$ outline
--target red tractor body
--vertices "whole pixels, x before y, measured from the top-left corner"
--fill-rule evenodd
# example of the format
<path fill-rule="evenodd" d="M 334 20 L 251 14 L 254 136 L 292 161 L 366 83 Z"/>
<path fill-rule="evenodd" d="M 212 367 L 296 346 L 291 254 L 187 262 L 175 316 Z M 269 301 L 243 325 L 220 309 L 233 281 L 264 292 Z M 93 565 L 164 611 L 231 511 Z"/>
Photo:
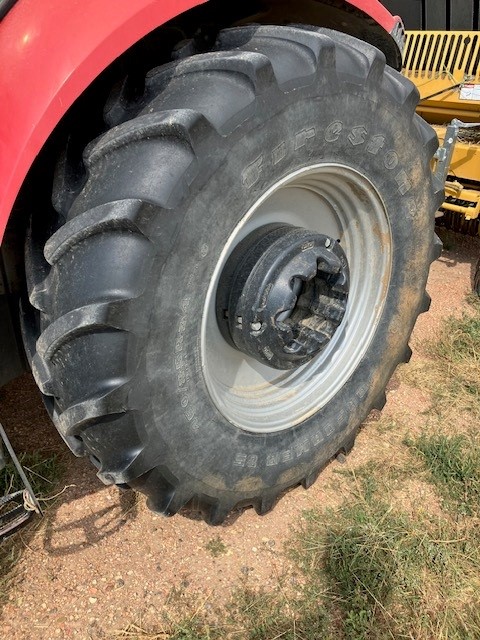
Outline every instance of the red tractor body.
<path fill-rule="evenodd" d="M 0 193 L 0 241 L 3 236 L 16 196 L 35 158 L 65 113 L 94 80 L 118 57 L 147 34 L 168 21 L 206 0 L 86 0 L 82 2 L 59 0 L 40 1 L 36 0 L 18 0 L 0 23 Z M 383 29 L 387 37 L 399 23 L 378 0 L 352 0 L 338 5 L 350 5 L 362 12 Z"/>
<path fill-rule="evenodd" d="M 132 2 L 125 0 L 87 0 L 80 2 L 19 0 L 0 24 L 0 58 L 2 62 L 0 70 L 0 119 L 1 123 L 0 150 L 0 237 L 2 236 L 19 189 L 34 159 L 62 117 L 73 103 L 109 64 L 149 32 L 179 14 L 202 2 L 202 0 L 139 0 Z"/>

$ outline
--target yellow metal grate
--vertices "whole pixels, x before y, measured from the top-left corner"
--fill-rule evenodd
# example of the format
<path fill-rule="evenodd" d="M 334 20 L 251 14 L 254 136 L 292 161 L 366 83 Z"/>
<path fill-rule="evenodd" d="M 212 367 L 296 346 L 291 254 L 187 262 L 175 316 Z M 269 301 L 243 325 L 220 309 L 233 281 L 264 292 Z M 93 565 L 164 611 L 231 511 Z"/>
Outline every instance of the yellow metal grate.
<path fill-rule="evenodd" d="M 403 64 L 403 72 L 418 88 L 421 97 L 416 111 L 429 123 L 435 125 L 438 136 L 442 143 L 446 134 L 445 124 L 456 118 L 469 122 L 480 122 L 480 31 L 409 31 L 406 35 Z M 480 183 L 480 142 L 478 129 L 461 129 L 461 135 L 455 146 L 448 172 L 456 181 L 447 183 L 447 197 L 441 209 L 444 216 L 438 220 L 449 228 L 471 235 L 477 235 L 480 231 L 480 192 L 471 186 Z M 465 185 L 469 183 L 472 188 L 466 190 Z"/>
<path fill-rule="evenodd" d="M 478 122 L 480 118 L 480 32 L 474 31 L 408 31 L 406 35 L 406 46 L 404 52 L 404 67 L 403 72 L 418 88 L 420 95 L 419 114 L 432 124 L 443 124 L 455 118 L 469 122 Z"/>
<path fill-rule="evenodd" d="M 444 76 L 453 77 L 459 81 L 468 79 L 472 81 L 480 80 L 480 33 L 473 31 L 452 32 L 438 31 L 409 31 L 407 35 L 406 46 L 404 50 L 404 73 L 408 77 L 438 78 Z"/>

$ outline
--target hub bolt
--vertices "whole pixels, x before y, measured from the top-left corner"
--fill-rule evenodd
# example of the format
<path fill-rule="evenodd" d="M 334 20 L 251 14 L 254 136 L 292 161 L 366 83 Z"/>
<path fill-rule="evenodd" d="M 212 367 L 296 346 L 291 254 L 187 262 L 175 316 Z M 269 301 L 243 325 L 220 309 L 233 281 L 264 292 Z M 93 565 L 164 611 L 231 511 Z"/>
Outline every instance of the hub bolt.
<path fill-rule="evenodd" d="M 343 320 L 349 292 L 349 271 L 347 259 L 340 245 L 331 237 L 291 225 L 269 224 L 254 230 L 238 244 L 227 261 L 218 285 L 216 303 L 218 325 L 225 340 L 231 346 L 268 367 L 281 370 L 295 369 L 308 362 L 325 349 Z"/>

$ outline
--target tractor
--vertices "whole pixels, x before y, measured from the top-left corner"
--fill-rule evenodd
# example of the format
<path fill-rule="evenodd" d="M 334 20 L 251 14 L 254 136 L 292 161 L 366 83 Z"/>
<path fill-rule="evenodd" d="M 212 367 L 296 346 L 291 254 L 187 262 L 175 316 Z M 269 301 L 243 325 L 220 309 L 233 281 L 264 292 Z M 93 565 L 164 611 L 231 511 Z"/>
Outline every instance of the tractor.
<path fill-rule="evenodd" d="M 434 233 L 435 214 L 445 199 L 436 132 L 416 113 L 419 91 L 401 72 L 405 41 L 403 22 L 377 0 L 207 0 L 50 0 L 0 0 L 0 142 L 1 330 L 0 383 L 4 383 L 30 367 L 56 429 L 75 455 L 89 457 L 101 482 L 142 491 L 153 511 L 171 516 L 188 504 L 213 525 L 222 523 L 233 508 L 252 507 L 261 515 L 271 510 L 282 493 L 299 483 L 307 489 L 330 460 L 351 450 L 359 427 L 372 410 L 384 407 L 386 386 L 397 365 L 410 359 L 409 338 L 418 315 L 428 310 L 427 278 L 431 262 L 439 256 L 442 245 Z"/>

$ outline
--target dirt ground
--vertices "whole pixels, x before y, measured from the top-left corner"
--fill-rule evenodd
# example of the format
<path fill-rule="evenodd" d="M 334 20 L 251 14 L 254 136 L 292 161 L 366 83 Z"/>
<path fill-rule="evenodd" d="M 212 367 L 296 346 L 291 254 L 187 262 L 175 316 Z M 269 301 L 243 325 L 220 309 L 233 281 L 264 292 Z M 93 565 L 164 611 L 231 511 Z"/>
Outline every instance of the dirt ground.
<path fill-rule="evenodd" d="M 48 640 L 55 638 L 98 639 L 113 636 L 132 622 L 148 626 L 161 618 L 168 609 L 173 594 L 190 591 L 207 609 L 227 599 L 237 585 L 267 588 L 274 585 L 283 569 L 282 547 L 305 509 L 338 501 L 333 470 L 339 462 L 333 462 L 309 491 L 296 488 L 283 497 L 273 512 L 260 519 L 252 509 L 232 514 L 224 526 L 212 528 L 188 513 L 168 519 L 154 515 L 147 510 L 143 498 L 101 485 L 88 461 L 64 454 L 67 470 L 61 485 L 67 487 L 49 509 L 42 523 L 17 535 L 18 548 L 21 555 L 14 584 L 0 614 L 0 636 L 4 638 Z M 474 266 L 480 254 L 480 239 L 448 236 L 445 252 L 432 268 L 428 289 L 432 297 L 431 311 L 420 318 L 412 338 L 413 354 L 423 340 L 433 338 L 443 317 L 461 312 L 465 296 L 470 290 Z M 17 452 L 33 450 L 39 442 L 43 448 L 64 452 L 66 448 L 50 423 L 30 376 L 26 375 L 0 390 L 0 419 L 11 436 Z M 407 414 L 414 424 L 428 400 L 417 390 L 409 388 L 394 377 L 384 412 L 391 416 Z M 367 426 L 361 433 L 347 464 L 356 464 L 366 460 L 375 446 L 374 435 Z"/>

